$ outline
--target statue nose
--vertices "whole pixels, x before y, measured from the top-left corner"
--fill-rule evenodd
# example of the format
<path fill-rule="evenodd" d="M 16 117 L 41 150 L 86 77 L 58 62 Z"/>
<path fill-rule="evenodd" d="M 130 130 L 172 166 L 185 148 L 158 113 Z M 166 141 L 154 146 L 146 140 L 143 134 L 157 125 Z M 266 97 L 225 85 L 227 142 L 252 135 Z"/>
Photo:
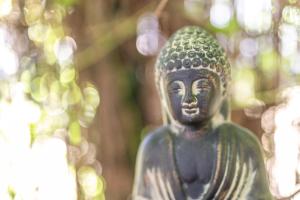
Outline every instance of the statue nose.
<path fill-rule="evenodd" d="M 186 95 L 184 97 L 183 101 L 183 105 L 197 104 L 195 103 L 197 103 L 197 99 L 192 93 L 192 91 L 187 91 Z"/>

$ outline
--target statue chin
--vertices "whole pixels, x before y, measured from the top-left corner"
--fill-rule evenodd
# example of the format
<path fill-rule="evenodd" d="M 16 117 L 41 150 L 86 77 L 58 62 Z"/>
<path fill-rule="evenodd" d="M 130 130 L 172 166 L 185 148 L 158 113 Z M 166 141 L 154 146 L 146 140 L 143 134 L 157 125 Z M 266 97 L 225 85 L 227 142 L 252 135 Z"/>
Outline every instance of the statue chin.
<path fill-rule="evenodd" d="M 219 111 L 216 106 L 216 108 L 217 111 L 208 110 L 210 111 L 204 110 L 199 109 L 201 108 L 194 108 L 188 111 L 183 108 L 182 107 L 181 112 L 178 117 L 173 115 L 172 117 L 175 121 L 181 125 L 186 126 L 194 126 L 198 128 L 205 126 L 210 123 L 212 119 L 217 112 L 219 112 Z"/>
<path fill-rule="evenodd" d="M 183 115 L 180 120 L 178 120 L 179 123 L 183 125 L 190 126 L 195 126 L 200 127 L 198 126 L 207 125 L 205 124 L 209 123 L 211 117 L 210 117 L 206 115 L 202 115 L 198 114 L 193 116 L 190 115 L 186 116 L 187 115 Z"/>

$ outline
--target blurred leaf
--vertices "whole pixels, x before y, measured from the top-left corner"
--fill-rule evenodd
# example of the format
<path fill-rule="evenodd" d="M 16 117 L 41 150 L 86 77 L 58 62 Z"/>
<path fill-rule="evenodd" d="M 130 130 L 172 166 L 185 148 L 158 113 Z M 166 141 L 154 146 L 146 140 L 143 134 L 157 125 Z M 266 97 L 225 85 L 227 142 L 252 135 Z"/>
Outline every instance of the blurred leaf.
<path fill-rule="evenodd" d="M 65 8 L 63 7 L 65 6 L 57 5 L 53 5 L 53 8 L 50 10 L 46 10 L 44 14 L 45 20 L 51 23 L 52 24 L 61 24 L 62 22 L 62 21 L 67 13 Z"/>
<path fill-rule="evenodd" d="M 50 94 L 53 99 L 54 97 L 56 101 L 58 101 L 61 99 L 61 96 L 63 92 L 63 88 L 60 82 L 58 81 L 53 81 L 50 87 Z M 60 102 L 56 102 L 58 103 Z"/>
<path fill-rule="evenodd" d="M 71 123 L 69 127 L 69 139 L 71 144 L 74 145 L 79 145 L 81 141 L 81 128 L 78 122 L 76 121 L 75 121 Z"/>
<path fill-rule="evenodd" d="M 82 166 L 78 171 L 78 178 L 80 186 L 84 194 L 86 200 L 87 199 L 100 200 L 104 200 L 104 180 L 103 178 L 98 176 L 94 169 L 88 166 Z"/>
<path fill-rule="evenodd" d="M 24 92 L 29 93 L 30 91 L 31 75 L 30 71 L 29 70 L 25 70 L 21 75 L 20 79 L 24 86 Z"/>
<path fill-rule="evenodd" d="M 84 87 L 83 94 L 84 92 L 85 103 L 90 105 L 94 107 L 95 108 L 97 108 L 100 102 L 100 97 L 98 92 L 96 88 L 90 84 L 85 88 Z"/>
<path fill-rule="evenodd" d="M 78 4 L 78 0 L 56 0 L 57 3 L 63 6 L 71 6 L 76 4 L 77 2 Z"/>
<path fill-rule="evenodd" d="M 36 125 L 34 124 L 30 124 L 30 136 L 31 140 L 30 144 L 32 145 L 33 144 L 35 140 L 37 135 L 36 130 Z"/>
<path fill-rule="evenodd" d="M 9 195 L 11 198 L 11 199 L 15 199 L 16 193 L 13 187 L 8 187 L 8 191 Z"/>
<path fill-rule="evenodd" d="M 80 117 L 80 124 L 84 127 L 88 127 L 94 118 L 96 113 L 96 109 L 93 106 L 89 105 L 84 105 L 83 110 Z"/>
<path fill-rule="evenodd" d="M 227 35 L 231 35 L 240 30 L 236 17 L 232 17 L 230 21 L 227 26 L 221 29 L 222 28 L 217 28 L 212 25 L 208 22 L 206 28 L 209 30 L 214 33 L 219 33 L 217 32 L 223 33 Z"/>
<path fill-rule="evenodd" d="M 64 35 L 64 31 L 63 26 L 59 25 L 55 25 L 57 26 L 52 26 L 48 28 L 47 35 L 47 37 L 44 42 L 44 55 L 46 58 L 47 63 L 50 65 L 54 65 L 57 59 L 55 55 L 55 43 L 58 39 L 63 37 Z"/>
<path fill-rule="evenodd" d="M 75 79 L 75 75 L 76 73 L 74 68 L 67 68 L 65 69 L 64 69 L 60 75 L 60 82 L 64 84 L 66 84 L 73 81 Z"/>
<path fill-rule="evenodd" d="M 69 105 L 73 105 L 79 103 L 81 100 L 82 96 L 81 91 L 77 84 L 74 81 L 70 83 L 68 90 L 65 91 L 62 98 L 64 107 L 68 107 Z"/>
<path fill-rule="evenodd" d="M 255 96 L 255 85 L 256 75 L 253 69 L 249 68 L 243 68 L 238 70 L 237 69 L 234 73 L 233 94 L 234 103 L 236 103 L 239 107 L 243 107 L 248 105 L 248 101 L 249 99 L 253 99 Z"/>
<path fill-rule="evenodd" d="M 40 20 L 41 17 L 43 13 L 44 8 L 42 4 L 38 2 L 35 2 L 25 1 L 26 3 L 25 2 L 24 12 L 25 20 L 28 25 L 31 25 L 35 23 Z"/>
<path fill-rule="evenodd" d="M 280 56 L 272 49 L 262 51 L 259 55 L 259 57 L 258 59 L 259 65 L 263 71 L 263 72 L 269 74 L 267 75 L 272 75 L 277 67 L 278 63 L 279 63 L 277 58 Z"/>
<path fill-rule="evenodd" d="M 48 91 L 44 84 L 44 80 L 40 77 L 38 77 L 34 79 L 31 84 L 31 95 L 33 99 L 39 102 L 43 101 L 47 98 L 48 92 Z"/>
<path fill-rule="evenodd" d="M 298 7 L 294 6 L 285 6 L 282 12 L 282 17 L 284 21 L 290 24 L 292 24 L 299 27 L 300 25 L 300 9 Z"/>
<path fill-rule="evenodd" d="M 31 41 L 32 40 L 37 45 L 38 45 L 45 41 L 46 37 L 47 39 L 47 34 L 48 28 L 47 26 L 41 23 L 36 23 L 32 25 L 28 28 L 28 35 Z"/>

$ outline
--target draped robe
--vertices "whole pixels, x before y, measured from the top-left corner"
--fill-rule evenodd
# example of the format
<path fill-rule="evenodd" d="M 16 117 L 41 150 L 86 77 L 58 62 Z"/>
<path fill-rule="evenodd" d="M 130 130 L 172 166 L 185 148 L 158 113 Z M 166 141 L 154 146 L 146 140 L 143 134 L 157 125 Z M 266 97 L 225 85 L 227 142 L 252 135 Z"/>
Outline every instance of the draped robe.
<path fill-rule="evenodd" d="M 250 131 L 232 123 L 223 123 L 208 133 L 214 138 L 216 142 L 213 146 L 215 152 L 210 157 L 213 163 L 212 172 L 208 182 L 204 183 L 197 188 L 198 196 L 193 198 L 188 194 L 187 186 L 180 175 L 174 154 L 174 138 L 176 135 L 170 130 L 169 126 L 164 126 L 149 134 L 144 140 L 140 147 L 137 159 L 137 163 L 133 195 L 133 200 L 184 200 L 188 199 L 209 200 L 221 200 L 225 199 L 232 200 L 266 200 L 273 199 L 269 191 L 265 168 L 263 161 L 261 148 L 258 141 Z"/>

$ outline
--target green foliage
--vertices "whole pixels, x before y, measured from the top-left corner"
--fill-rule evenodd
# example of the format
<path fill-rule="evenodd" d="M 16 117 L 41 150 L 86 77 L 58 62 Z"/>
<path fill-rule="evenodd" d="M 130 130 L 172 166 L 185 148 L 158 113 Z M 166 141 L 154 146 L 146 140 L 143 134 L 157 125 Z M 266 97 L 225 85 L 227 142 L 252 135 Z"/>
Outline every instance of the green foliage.
<path fill-rule="evenodd" d="M 13 126 L 9 127 L 1 124 L 0 129 L 1 136 L 0 143 L 4 141 L 10 144 L 11 137 L 23 136 L 20 138 L 11 139 L 21 142 L 28 154 L 35 154 L 25 156 L 32 157 L 36 156 L 35 151 L 47 153 L 47 148 L 52 148 L 49 159 L 58 159 L 58 170 L 63 170 L 66 165 L 70 167 L 62 174 L 70 185 L 63 186 L 70 189 L 72 185 L 71 180 L 77 181 L 80 185 L 78 192 L 69 190 L 70 195 L 77 194 L 84 199 L 104 199 L 104 185 L 102 176 L 92 167 L 87 167 L 81 152 L 84 145 L 88 144 L 84 138 L 83 129 L 89 126 L 94 118 L 100 102 L 99 93 L 92 83 L 86 83 L 84 87 L 80 86 L 77 80 L 77 72 L 74 62 L 74 56 L 76 48 L 76 43 L 72 37 L 68 36 L 68 26 L 63 22 L 70 7 L 76 4 L 78 0 L 57 0 L 48 2 L 37 0 L 25 0 L 20 10 L 20 20 L 26 30 L 26 37 L 17 36 L 22 39 L 24 43 L 29 44 L 25 52 L 18 59 L 20 66 L 17 72 L 11 72 L 7 69 L 10 74 L 0 81 L 0 108 L 4 108 L 10 113 L 17 110 L 14 114 L 19 116 L 11 116 L 17 125 L 22 127 L 16 130 Z M 15 197 L 22 198 L 22 188 L 16 188 L 8 184 L 8 194 L 13 200 Z M 63 163 L 67 153 L 67 148 L 76 148 L 81 153 L 67 155 L 70 163 Z M 13 160 L 18 154 L 13 152 L 7 152 Z M 13 24 L 7 24 L 17 31 L 19 27 Z M 7 45 L 6 50 L 10 53 L 13 48 Z M 87 163 L 97 162 L 94 157 Z M 52 144 L 58 145 L 57 149 L 53 149 Z M 37 164 L 43 164 L 41 160 L 36 160 Z M 12 149 L 17 148 L 12 141 Z M 15 38 L 7 38 L 8 42 Z M 4 111 L 0 109 L 0 116 Z M 4 2 L 0 1 L 0 7 Z M 95 185 L 89 182 L 94 181 Z M 70 179 L 69 174 L 73 174 Z"/>
<path fill-rule="evenodd" d="M 69 139 L 71 144 L 74 145 L 79 145 L 81 142 L 81 129 L 79 124 L 78 121 L 75 121 L 71 123 L 69 127 Z"/>
<path fill-rule="evenodd" d="M 72 6 L 78 3 L 80 1 L 76 0 L 54 0 L 59 4 L 65 6 Z"/>
<path fill-rule="evenodd" d="M 87 200 L 89 199 L 96 200 L 103 200 L 105 199 L 104 194 L 104 189 L 105 185 L 103 177 L 99 177 L 96 173 L 94 169 L 88 166 L 82 166 L 78 171 L 78 173 L 77 173 L 81 191 L 84 195 L 85 196 L 81 199 Z"/>
<path fill-rule="evenodd" d="M 216 26 L 214 26 L 210 23 L 208 23 L 207 28 L 208 29 L 212 32 L 215 33 L 221 33 L 225 34 L 229 36 L 236 33 L 236 32 L 240 30 L 240 28 L 238 24 L 237 20 L 234 16 L 224 28 L 214 27 Z"/>

